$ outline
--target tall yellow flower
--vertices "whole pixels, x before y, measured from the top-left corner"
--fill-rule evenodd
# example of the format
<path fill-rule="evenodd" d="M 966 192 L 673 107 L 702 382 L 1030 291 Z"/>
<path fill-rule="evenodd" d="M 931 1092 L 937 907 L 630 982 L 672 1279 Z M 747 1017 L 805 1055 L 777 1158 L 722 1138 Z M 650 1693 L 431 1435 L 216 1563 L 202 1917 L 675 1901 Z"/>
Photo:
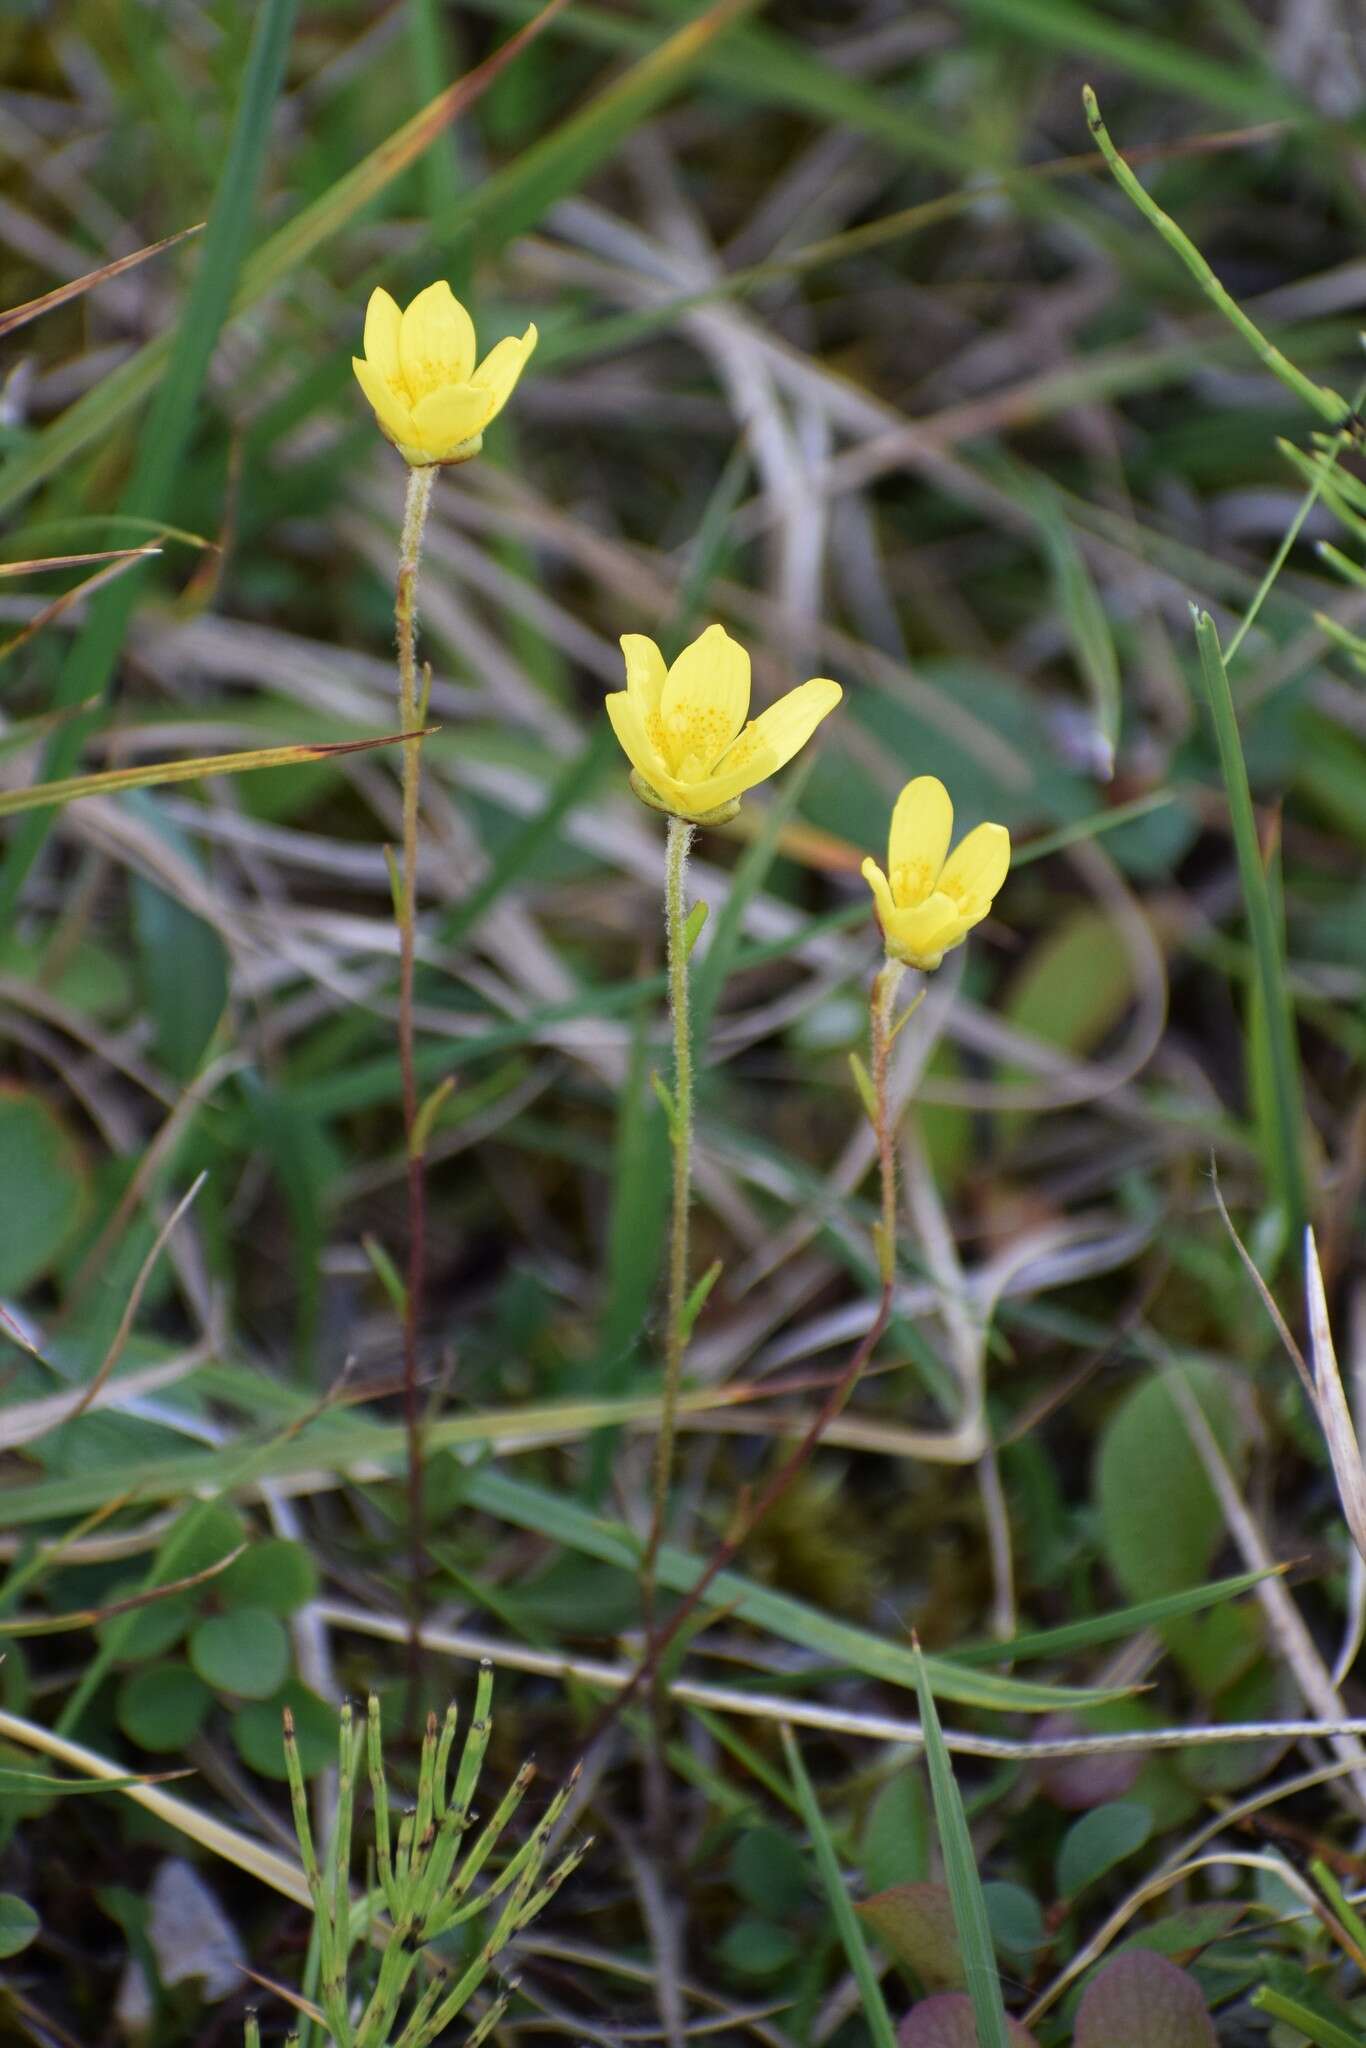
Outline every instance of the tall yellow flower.
<path fill-rule="evenodd" d="M 743 793 L 781 768 L 801 748 L 842 697 L 841 685 L 829 679 L 808 680 L 748 723 L 751 682 L 750 656 L 719 625 L 713 624 L 667 667 L 659 648 L 646 636 L 631 633 L 620 637 L 626 664 L 626 690 L 608 695 L 606 706 L 614 731 L 632 765 L 631 784 L 637 795 L 654 807 L 694 822 L 716 823 L 733 814 Z"/>
<path fill-rule="evenodd" d="M 933 970 L 988 913 L 1009 869 L 1010 851 L 1009 833 L 999 824 L 985 823 L 972 830 L 949 856 L 954 811 L 947 789 L 935 776 L 921 776 L 907 783 L 898 798 L 891 820 L 886 875 L 872 858 L 864 859 L 862 873 L 873 893 L 887 954 L 891 958 L 923 970 Z"/>
<path fill-rule="evenodd" d="M 412 467 L 462 462 L 479 453 L 484 430 L 505 405 L 537 341 L 537 328 L 531 324 L 520 338 L 510 336 L 497 343 L 477 368 L 475 331 L 470 315 L 443 280 L 424 288 L 403 311 L 386 291 L 377 288 L 369 299 L 364 330 L 364 357 L 352 359 L 355 373 L 382 430 Z"/>

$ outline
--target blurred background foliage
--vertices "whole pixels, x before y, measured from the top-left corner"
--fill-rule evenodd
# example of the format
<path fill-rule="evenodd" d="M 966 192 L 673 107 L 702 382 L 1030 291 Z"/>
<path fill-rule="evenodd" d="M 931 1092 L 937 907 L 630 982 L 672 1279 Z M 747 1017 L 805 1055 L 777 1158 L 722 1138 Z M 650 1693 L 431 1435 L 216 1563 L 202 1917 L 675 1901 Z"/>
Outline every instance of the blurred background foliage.
<path fill-rule="evenodd" d="M 581 1750 L 603 1692 L 555 1657 L 618 1661 L 639 1619 L 633 1548 L 645 1523 L 668 1157 L 650 1071 L 663 1061 L 660 821 L 634 804 L 600 710 L 628 630 L 677 646 L 712 617 L 752 647 L 759 701 L 814 673 L 846 687 L 813 765 L 700 841 L 698 1267 L 725 1262 L 689 1359 L 693 1395 L 664 1584 L 684 1587 L 872 1316 L 870 1148 L 847 1071 L 878 949 L 857 867 L 911 773 L 942 776 L 964 826 L 1004 820 L 1020 857 L 991 922 L 944 968 L 900 1042 L 906 1211 L 897 1324 L 829 1445 L 754 1540 L 672 1677 L 684 1682 L 652 1781 L 640 1722 L 593 1750 L 575 1821 L 599 1846 L 527 1942 L 503 2037 L 861 2043 L 973 2048 L 913 1722 L 912 1625 L 954 1736 L 1010 1741 L 1356 1712 L 1364 1579 L 1295 1373 L 1218 1213 L 1210 1170 L 1297 1333 L 1301 1267 L 1274 1059 L 1189 608 L 1208 608 L 1228 650 L 1286 534 L 1297 536 L 1228 665 L 1299 1058 L 1304 1174 L 1348 1389 L 1361 1374 L 1366 942 L 1366 499 L 1356 441 L 1304 510 L 1317 421 L 1259 366 L 1097 164 L 1080 101 L 1091 81 L 1117 143 L 1263 329 L 1316 381 L 1355 394 L 1366 283 L 1366 24 L 1353 0 L 946 0 L 923 7 L 572 0 L 501 69 L 481 67 L 533 13 L 520 0 L 29 5 L 0 15 L 0 299 L 13 308 L 202 221 L 207 227 L 3 334 L 0 785 L 184 756 L 370 738 L 393 731 L 392 574 L 403 478 L 350 373 L 368 291 L 449 278 L 489 342 L 536 319 L 541 347 L 480 460 L 438 480 L 423 582 L 422 647 L 432 663 L 418 996 L 423 1077 L 457 1080 L 433 1132 L 427 1320 L 432 1701 L 463 1693 L 481 1644 L 502 1663 L 494 1757 L 504 1779 L 533 1745 L 556 1783 Z M 38 2041 L 237 2039 L 249 1994 L 229 1955 L 297 1985 L 309 1926 L 216 1843 L 119 1794 L 66 1798 L 23 1730 L 45 1729 L 134 1775 L 190 1764 L 177 1796 L 218 1823 L 288 1852 L 278 1709 L 289 1702 L 324 1805 L 338 1698 L 376 1687 L 401 1713 L 405 1555 L 391 1270 L 405 1230 L 387 846 L 399 831 L 393 758 L 362 752 L 83 801 L 10 819 L 0 860 L 0 1525 L 3 1741 L 0 2029 Z M 1033 1759 L 1025 1751 L 957 1760 L 1008 2007 L 1044 2048 L 1347 2043 L 1366 2027 L 1358 1936 L 1306 1863 L 1357 1882 L 1366 1758 L 1351 1735 Z M 1185 1873 L 1182 1844 L 1262 1800 L 1217 1865 Z M 157 543 L 96 590 L 52 557 Z M 860 1908 L 879 2018 L 829 1875 Z M 787 1706 L 810 1780 L 778 1740 Z M 1280 1560 L 1294 1579 L 1221 1582 Z"/>

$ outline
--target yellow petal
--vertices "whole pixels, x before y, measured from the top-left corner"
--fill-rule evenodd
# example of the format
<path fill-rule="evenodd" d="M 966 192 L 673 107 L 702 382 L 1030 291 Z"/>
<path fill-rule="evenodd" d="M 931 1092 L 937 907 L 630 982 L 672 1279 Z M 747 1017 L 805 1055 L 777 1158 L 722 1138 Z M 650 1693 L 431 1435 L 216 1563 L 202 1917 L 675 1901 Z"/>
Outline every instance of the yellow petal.
<path fill-rule="evenodd" d="M 399 336 L 401 317 L 400 309 L 390 294 L 382 288 L 375 288 L 367 307 L 364 330 L 363 352 L 366 359 L 391 385 L 400 378 Z"/>
<path fill-rule="evenodd" d="M 605 701 L 606 709 L 616 737 L 632 765 L 652 787 L 659 788 L 661 779 L 669 780 L 666 767 L 649 741 L 639 713 L 628 692 L 622 691 L 609 694 Z"/>
<path fill-rule="evenodd" d="M 625 661 L 627 691 L 641 719 L 653 719 L 658 713 L 667 671 L 663 656 L 657 645 L 647 636 L 640 634 L 626 634 L 619 637 Z"/>
<path fill-rule="evenodd" d="M 360 385 L 372 407 L 383 431 L 395 442 L 410 442 L 415 432 L 410 409 L 402 403 L 390 384 L 368 360 L 353 357 L 353 368 Z"/>
<path fill-rule="evenodd" d="M 880 924 L 885 934 L 896 915 L 896 907 L 887 877 L 874 859 L 866 857 L 861 866 L 862 876 L 872 891 Z"/>
<path fill-rule="evenodd" d="M 750 696 L 750 658 L 720 625 L 713 625 L 680 653 L 667 674 L 659 705 L 670 770 L 681 773 L 686 763 L 698 779 L 711 773 L 744 724 Z"/>
<path fill-rule="evenodd" d="M 925 902 L 910 908 L 894 908 L 889 918 L 883 920 L 884 939 L 888 953 L 893 957 L 925 971 L 932 971 L 940 965 L 944 953 L 961 943 L 974 920 L 966 917 L 957 903 L 939 891 L 934 891 Z"/>
<path fill-rule="evenodd" d="M 488 418 L 496 417 L 505 405 L 537 343 L 539 333 L 532 323 L 521 337 L 509 336 L 497 343 L 474 372 L 472 381 L 486 389 L 494 401 Z"/>
<path fill-rule="evenodd" d="M 454 385 L 427 394 L 414 405 L 412 416 L 417 443 L 433 461 L 449 460 L 465 445 L 480 434 L 488 419 L 488 394 L 475 385 Z"/>
<path fill-rule="evenodd" d="M 842 687 L 834 680 L 818 678 L 809 680 L 788 693 L 759 715 L 751 727 L 758 740 L 774 757 L 774 767 L 782 767 L 808 741 L 820 723 L 841 702 Z M 723 771 L 730 764 L 727 760 L 721 764 Z"/>
<path fill-rule="evenodd" d="M 888 874 L 896 903 L 907 908 L 923 903 L 935 887 L 947 854 L 953 826 L 953 806 L 944 784 L 934 776 L 920 776 L 905 784 L 893 811 L 889 835 Z"/>
<path fill-rule="evenodd" d="M 713 809 L 736 798 L 779 770 L 807 740 L 818 723 L 841 700 L 841 686 L 825 679 L 816 679 L 791 692 L 750 723 L 727 750 L 711 775 L 695 790 L 700 804 L 705 792 L 705 808 Z"/>
<path fill-rule="evenodd" d="M 945 864 L 939 879 L 939 889 L 953 900 L 976 922 L 986 912 L 1005 879 L 1010 862 L 1010 839 L 1006 828 L 998 824 L 984 822 L 963 839 Z"/>
<path fill-rule="evenodd" d="M 399 354 L 402 375 L 415 405 L 423 396 L 447 386 L 467 384 L 475 361 L 475 333 L 469 314 L 442 280 L 422 290 L 400 315 Z"/>

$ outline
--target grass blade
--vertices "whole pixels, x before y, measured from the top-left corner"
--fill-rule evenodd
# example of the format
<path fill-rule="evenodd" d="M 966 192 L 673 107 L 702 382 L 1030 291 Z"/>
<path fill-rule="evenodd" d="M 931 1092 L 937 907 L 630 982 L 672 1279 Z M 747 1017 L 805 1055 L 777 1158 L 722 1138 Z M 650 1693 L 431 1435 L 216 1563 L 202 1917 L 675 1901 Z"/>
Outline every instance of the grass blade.
<path fill-rule="evenodd" d="M 1283 950 L 1260 844 L 1236 713 L 1215 623 L 1207 611 L 1195 614 L 1197 645 L 1220 758 L 1254 958 L 1255 984 L 1262 1010 L 1270 1081 L 1272 1129 L 1269 1141 L 1268 1176 L 1284 1208 L 1289 1226 L 1296 1232 L 1304 1226 L 1308 1210 L 1302 1137 L 1303 1117 L 1301 1079 L 1291 1004 L 1286 984 Z"/>
<path fill-rule="evenodd" d="M 35 319 L 176 245 L 187 237 L 201 232 L 204 223 L 195 223 L 151 244 L 118 258 L 0 314 L 0 337 L 4 337 Z"/>
<path fill-rule="evenodd" d="M 978 2035 L 979 2048 L 1010 2048 L 992 1939 L 964 1810 L 943 1738 L 925 1661 L 917 1643 L 912 1651 L 932 1796 L 954 1918 Z"/>
<path fill-rule="evenodd" d="M 1360 2048 L 1360 2036 L 1304 2006 L 1300 2002 L 1269 1986 L 1263 1986 L 1253 1994 L 1250 2003 L 1256 2009 L 1291 2026 L 1316 2048 Z"/>
<path fill-rule="evenodd" d="M 1088 126 L 1120 188 L 1177 254 L 1210 300 L 1245 340 L 1265 366 L 1314 411 L 1338 428 L 1349 410 L 1344 399 L 1332 389 L 1314 384 L 1258 329 L 1224 287 L 1209 264 L 1178 224 L 1153 201 L 1117 150 L 1102 119 L 1094 91 L 1087 85 L 1082 91 Z"/>
<path fill-rule="evenodd" d="M 140 517 L 158 517 L 165 511 L 193 425 L 201 388 L 230 306 L 251 230 L 256 196 L 268 145 L 273 111 L 282 83 L 298 0 L 265 0 L 256 17 L 233 129 L 203 239 L 201 254 L 159 391 L 141 434 L 134 469 L 120 503 L 120 512 Z M 57 689 L 59 707 L 103 697 L 117 666 L 124 634 L 143 580 L 135 572 L 106 589 L 92 606 L 85 626 L 63 666 Z M 12 916 L 20 888 L 46 836 L 50 820 L 36 816 L 13 838 L 0 873 L 0 926 Z M 85 720 L 63 728 L 50 744 L 44 780 L 65 775 L 79 758 Z"/>
<path fill-rule="evenodd" d="M 868 1952 L 863 1933 L 841 1873 L 834 1847 L 791 1729 L 784 1724 L 781 1730 L 784 1753 L 797 1797 L 800 1812 L 810 1838 L 824 1890 L 852 1972 L 857 1983 L 874 2048 L 896 2048 L 896 2038 L 877 1975 Z"/>
<path fill-rule="evenodd" d="M 110 795 L 131 789 L 197 780 L 205 777 L 316 762 L 336 755 L 367 751 L 401 742 L 406 735 L 395 733 L 355 742 L 296 744 L 101 771 L 64 778 L 0 793 L 0 817 L 54 809 L 84 797 Z"/>

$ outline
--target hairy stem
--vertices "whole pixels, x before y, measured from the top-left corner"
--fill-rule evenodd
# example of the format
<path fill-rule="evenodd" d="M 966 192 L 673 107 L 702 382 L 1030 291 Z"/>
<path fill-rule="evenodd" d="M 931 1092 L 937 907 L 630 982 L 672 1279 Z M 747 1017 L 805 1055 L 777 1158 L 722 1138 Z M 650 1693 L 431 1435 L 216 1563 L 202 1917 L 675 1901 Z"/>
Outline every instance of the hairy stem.
<path fill-rule="evenodd" d="M 421 739 L 404 741 L 402 760 L 402 859 L 396 905 L 400 945 L 398 1043 L 407 1165 L 408 1251 L 403 1334 L 403 1394 L 406 1435 L 410 1568 L 408 1667 L 410 1719 L 417 1711 L 420 1680 L 424 1557 L 423 1468 L 418 1379 L 418 1340 L 425 1278 L 425 1181 L 414 1051 L 414 984 L 421 759 Z M 412 733 L 419 723 L 416 648 L 417 592 L 422 543 L 435 473 L 432 467 L 409 468 L 396 586 L 395 612 L 401 725 Z"/>
<path fill-rule="evenodd" d="M 665 1372 L 662 1412 L 654 1464 L 652 1521 L 642 1565 L 642 1598 L 647 1630 L 653 1628 L 658 1554 L 666 1521 L 676 1441 L 676 1414 L 686 1336 L 684 1325 L 689 1271 L 689 1220 L 693 1100 L 686 892 L 686 866 L 694 829 L 690 822 L 671 815 L 667 823 L 665 906 L 669 995 L 673 1042 L 674 1080 L 670 1130 L 672 1149 L 672 1189 Z"/>
<path fill-rule="evenodd" d="M 895 1123 L 890 1110 L 888 1089 L 895 997 L 905 969 L 889 959 L 876 976 L 870 996 L 871 1078 L 873 1082 L 880 1196 L 877 1247 L 881 1285 L 876 1315 L 797 1445 L 752 1504 L 740 1523 L 719 1547 L 662 1628 L 650 1636 L 642 1661 L 596 1722 L 590 1739 L 595 1739 L 612 1724 L 643 1686 L 655 1677 L 667 1649 L 700 1606 L 714 1581 L 734 1560 L 772 1508 L 782 1499 L 810 1460 L 825 1433 L 846 1404 L 888 1327 L 894 1302 L 896 1222 Z"/>

